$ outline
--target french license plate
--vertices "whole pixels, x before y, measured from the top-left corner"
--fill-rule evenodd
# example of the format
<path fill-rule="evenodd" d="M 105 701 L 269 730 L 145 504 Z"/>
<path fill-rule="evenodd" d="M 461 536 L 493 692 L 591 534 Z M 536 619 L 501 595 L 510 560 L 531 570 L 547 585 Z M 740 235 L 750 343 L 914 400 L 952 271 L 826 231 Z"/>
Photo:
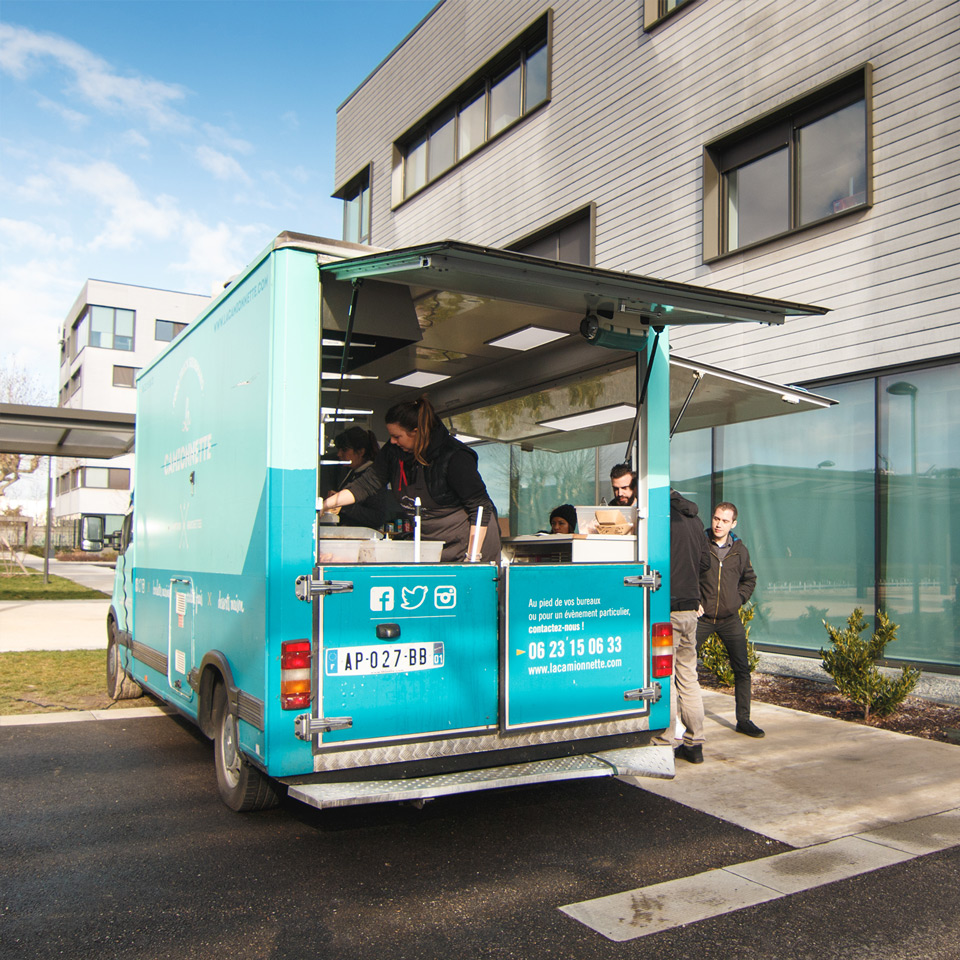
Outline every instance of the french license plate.
<path fill-rule="evenodd" d="M 387 645 L 352 646 L 328 648 L 324 651 L 325 675 L 330 676 L 388 674 L 439 668 L 444 665 L 444 642 L 414 643 L 416 642 Z"/>

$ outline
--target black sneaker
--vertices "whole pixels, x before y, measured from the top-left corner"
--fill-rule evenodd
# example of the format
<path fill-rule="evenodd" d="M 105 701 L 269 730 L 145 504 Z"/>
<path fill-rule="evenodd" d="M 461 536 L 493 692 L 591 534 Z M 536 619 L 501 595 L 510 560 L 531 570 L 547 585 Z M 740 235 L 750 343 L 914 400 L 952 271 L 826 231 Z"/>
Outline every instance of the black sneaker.
<path fill-rule="evenodd" d="M 682 744 L 675 748 L 674 754 L 676 758 L 685 760 L 691 763 L 698 764 L 703 762 L 702 745 L 698 744 L 690 745 Z"/>
<path fill-rule="evenodd" d="M 750 720 L 736 723 L 736 732 L 755 738 L 764 738 L 765 732 Z"/>

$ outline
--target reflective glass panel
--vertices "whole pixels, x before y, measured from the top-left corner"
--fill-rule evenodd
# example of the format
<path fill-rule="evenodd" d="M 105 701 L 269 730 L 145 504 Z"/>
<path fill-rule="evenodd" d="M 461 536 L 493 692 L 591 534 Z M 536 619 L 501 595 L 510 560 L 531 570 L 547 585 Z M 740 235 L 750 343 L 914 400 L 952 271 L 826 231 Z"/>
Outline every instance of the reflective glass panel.
<path fill-rule="evenodd" d="M 860 205 L 866 202 L 866 125 L 865 102 L 861 101 L 799 129 L 800 203 L 801 224 L 806 224 Z"/>
<path fill-rule="evenodd" d="M 115 309 L 114 349 L 132 351 L 134 347 L 134 328 L 135 314 L 133 310 Z"/>
<path fill-rule="evenodd" d="M 108 488 L 109 471 L 108 468 L 101 468 L 85 467 L 85 486 L 89 488 Z"/>
<path fill-rule="evenodd" d="M 451 116 L 431 130 L 429 140 L 429 163 L 428 178 L 432 181 L 452 165 L 454 161 L 455 135 L 455 118 Z"/>
<path fill-rule="evenodd" d="M 426 168 L 427 148 L 426 140 L 424 137 L 412 145 L 407 152 L 404 169 L 405 185 L 405 196 L 409 196 L 421 188 L 426 184 L 427 166 Z"/>
<path fill-rule="evenodd" d="M 711 505 L 711 452 L 712 432 L 708 429 L 675 434 L 670 443 L 670 467 L 671 489 L 675 490 L 687 499 L 697 504 L 700 518 L 704 521 L 710 517 Z"/>
<path fill-rule="evenodd" d="M 89 310 L 90 320 L 90 346 L 111 349 L 113 344 L 114 309 L 105 307 L 93 306 Z"/>
<path fill-rule="evenodd" d="M 529 112 L 540 103 L 546 99 L 547 93 L 547 47 L 546 43 L 537 50 L 528 54 L 525 63 L 523 113 Z"/>
<path fill-rule="evenodd" d="M 786 147 L 727 172 L 726 178 L 727 202 L 727 248 L 732 250 L 788 230 L 790 225 L 789 202 L 789 159 Z"/>
<path fill-rule="evenodd" d="M 952 365 L 885 377 L 879 380 L 880 432 L 878 443 L 880 510 L 880 606 L 900 627 L 896 640 L 886 650 L 887 656 L 960 665 L 960 445 L 960 365 Z"/>
<path fill-rule="evenodd" d="M 874 608 L 875 539 L 874 534 L 874 383 L 870 380 L 821 388 L 822 393 L 839 401 L 837 406 L 717 429 L 718 498 L 735 503 L 739 513 L 736 533 L 747 545 L 758 580 L 754 598 L 759 605 L 749 635 L 753 642 L 817 650 L 829 642 L 822 619 L 841 626 L 857 605 L 870 615 Z"/>
<path fill-rule="evenodd" d="M 519 63 L 515 69 L 491 86 L 490 95 L 490 113 L 489 136 L 494 136 L 520 116 L 520 88 L 521 71 Z"/>
<path fill-rule="evenodd" d="M 483 144 L 485 137 L 485 108 L 486 100 L 485 93 L 481 92 L 478 96 L 460 109 L 458 127 L 458 158 L 464 157 Z"/>

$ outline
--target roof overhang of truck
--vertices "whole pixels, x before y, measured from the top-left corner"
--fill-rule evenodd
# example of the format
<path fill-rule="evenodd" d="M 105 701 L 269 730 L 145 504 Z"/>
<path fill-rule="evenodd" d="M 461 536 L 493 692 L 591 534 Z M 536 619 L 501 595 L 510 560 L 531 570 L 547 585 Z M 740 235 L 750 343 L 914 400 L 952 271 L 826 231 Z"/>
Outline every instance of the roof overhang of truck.
<path fill-rule="evenodd" d="M 592 381 L 599 396 L 619 395 L 626 402 L 638 392 L 633 380 L 637 354 L 649 332 L 666 326 L 743 323 L 781 324 L 788 317 L 827 313 L 826 308 L 712 289 L 548 260 L 512 252 L 448 241 L 409 248 L 332 260 L 319 254 L 323 302 L 325 408 L 373 409 L 377 418 L 393 403 L 427 389 L 438 411 L 461 433 L 476 433 L 483 423 L 511 421 L 510 435 L 496 437 L 552 450 L 621 440 L 629 425 L 606 425 L 572 435 L 544 428 L 542 420 L 525 419 L 516 400 L 537 390 L 549 401 L 574 382 Z M 671 359 L 671 425 L 677 432 L 828 406 L 834 401 L 801 390 L 681 358 Z M 583 330 L 591 323 L 600 334 L 588 340 Z M 342 343 L 349 340 L 346 360 Z"/>

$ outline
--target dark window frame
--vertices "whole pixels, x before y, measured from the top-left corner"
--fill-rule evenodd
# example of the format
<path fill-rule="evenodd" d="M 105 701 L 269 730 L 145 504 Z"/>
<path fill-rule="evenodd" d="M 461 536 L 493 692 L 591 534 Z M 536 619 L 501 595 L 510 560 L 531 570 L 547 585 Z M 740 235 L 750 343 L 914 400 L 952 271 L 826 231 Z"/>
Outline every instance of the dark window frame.
<path fill-rule="evenodd" d="M 339 190 L 333 194 L 334 198 L 343 201 L 342 239 L 347 242 L 369 245 L 372 241 L 372 198 L 373 164 L 369 163 L 356 174 Z M 349 204 L 359 199 L 359 239 L 348 235 Z M 366 213 L 366 229 L 364 229 L 364 213 Z"/>
<path fill-rule="evenodd" d="M 553 9 L 547 11 L 411 127 L 395 140 L 393 148 L 394 170 L 392 208 L 397 208 L 414 197 L 546 106 L 551 100 Z M 494 134 L 490 133 L 491 88 L 520 66 L 520 98 L 519 115 L 508 122 Z M 430 131 L 437 128 L 439 120 L 453 113 L 453 162 L 434 176 L 430 177 Z M 478 97 L 484 100 L 483 133 L 479 142 L 466 152 L 461 153 L 460 118 L 467 108 L 474 105 Z M 546 57 L 546 77 L 544 97 L 533 104 L 526 103 L 528 84 L 527 63 L 542 51 Z M 422 140 L 425 144 L 424 166 L 426 171 L 424 182 L 407 191 L 407 157 Z"/>
<path fill-rule="evenodd" d="M 861 213 L 873 205 L 872 174 L 872 69 L 868 62 L 794 100 L 743 125 L 704 146 L 703 151 L 703 263 L 709 263 L 850 215 Z M 800 223 L 799 156 L 798 133 L 813 123 L 862 101 L 865 109 L 865 188 L 864 201 L 807 223 Z M 788 151 L 788 181 L 789 221 L 787 229 L 732 248 L 728 246 L 728 174 L 746 164 L 771 155 L 785 146 Z"/>

